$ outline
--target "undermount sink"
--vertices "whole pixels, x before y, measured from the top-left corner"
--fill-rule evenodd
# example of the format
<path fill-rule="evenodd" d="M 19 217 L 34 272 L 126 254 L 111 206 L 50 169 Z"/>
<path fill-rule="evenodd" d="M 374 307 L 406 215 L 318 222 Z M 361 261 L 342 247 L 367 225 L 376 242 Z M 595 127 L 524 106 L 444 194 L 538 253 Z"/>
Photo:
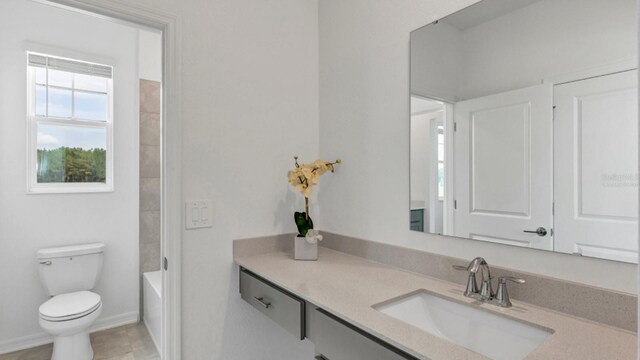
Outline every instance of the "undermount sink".
<path fill-rule="evenodd" d="M 442 338 L 495 360 L 514 360 L 523 359 L 551 335 L 552 331 L 507 318 L 482 309 L 448 300 L 425 291 L 421 291 L 410 295 L 374 306 L 374 309 Z"/>

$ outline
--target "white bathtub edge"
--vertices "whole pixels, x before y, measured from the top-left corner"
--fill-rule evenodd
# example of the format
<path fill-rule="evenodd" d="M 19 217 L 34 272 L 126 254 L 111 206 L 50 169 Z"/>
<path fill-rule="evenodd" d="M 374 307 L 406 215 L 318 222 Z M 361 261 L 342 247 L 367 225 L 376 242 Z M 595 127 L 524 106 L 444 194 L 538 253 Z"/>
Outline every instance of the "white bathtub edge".
<path fill-rule="evenodd" d="M 143 273 L 143 298 L 144 306 L 143 321 L 154 344 L 159 354 L 162 356 L 162 340 L 161 336 L 162 316 L 162 294 L 161 290 L 162 286 L 162 274 L 161 269 L 157 271 Z"/>

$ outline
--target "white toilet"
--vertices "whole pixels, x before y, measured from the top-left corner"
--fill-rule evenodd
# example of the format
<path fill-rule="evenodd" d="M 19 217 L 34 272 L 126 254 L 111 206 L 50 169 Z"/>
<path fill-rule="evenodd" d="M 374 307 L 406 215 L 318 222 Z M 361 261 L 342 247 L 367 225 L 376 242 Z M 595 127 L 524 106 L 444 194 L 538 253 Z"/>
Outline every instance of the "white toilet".
<path fill-rule="evenodd" d="M 38 251 L 39 272 L 41 281 L 51 298 L 39 307 L 39 324 L 48 333 L 54 336 L 54 343 L 52 360 L 93 360 L 93 350 L 91 346 L 88 329 L 101 314 L 102 310 L 101 296 L 89 290 L 94 288 L 102 269 L 104 244 L 100 243 L 42 249 Z"/>

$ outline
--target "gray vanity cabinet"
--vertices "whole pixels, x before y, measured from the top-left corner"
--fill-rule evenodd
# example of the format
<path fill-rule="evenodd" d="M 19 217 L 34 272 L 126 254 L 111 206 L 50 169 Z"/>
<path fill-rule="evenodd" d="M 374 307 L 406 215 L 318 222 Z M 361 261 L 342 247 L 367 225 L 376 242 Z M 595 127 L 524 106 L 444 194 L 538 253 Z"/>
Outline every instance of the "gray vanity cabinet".
<path fill-rule="evenodd" d="M 425 209 L 412 209 L 410 212 L 410 230 L 423 232 L 424 230 L 424 221 Z"/>
<path fill-rule="evenodd" d="M 241 269 L 240 274 L 240 288 L 241 298 L 289 332 L 301 340 L 305 339 L 305 302 L 301 299 L 281 288 L 250 272 L 245 269 Z"/>
<path fill-rule="evenodd" d="M 315 348 L 318 355 L 315 359 L 323 360 L 417 360 L 417 358 L 387 344 L 365 332 L 321 309 L 316 309 L 313 323 L 311 327 L 313 328 Z"/>
<path fill-rule="evenodd" d="M 418 359 L 382 341 L 304 300 L 244 268 L 240 268 L 240 290 L 241 298 L 263 314 L 301 340 L 307 339 L 316 345 L 317 360 L 416 360 Z"/>

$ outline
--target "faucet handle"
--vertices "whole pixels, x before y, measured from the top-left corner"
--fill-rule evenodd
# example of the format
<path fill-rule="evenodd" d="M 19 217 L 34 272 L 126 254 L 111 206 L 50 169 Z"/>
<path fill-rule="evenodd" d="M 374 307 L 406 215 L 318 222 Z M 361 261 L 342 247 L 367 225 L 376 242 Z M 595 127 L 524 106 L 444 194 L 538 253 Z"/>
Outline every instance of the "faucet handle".
<path fill-rule="evenodd" d="M 507 307 L 507 308 L 512 306 L 506 284 L 507 281 L 511 281 L 520 284 L 524 284 L 526 280 L 511 276 L 500 276 L 498 286 L 494 300 L 497 305 L 503 307 Z"/>
<path fill-rule="evenodd" d="M 511 281 L 520 284 L 524 284 L 526 281 L 523 279 L 511 276 L 500 276 L 499 279 L 499 284 L 506 284 L 506 281 Z"/>
<path fill-rule="evenodd" d="M 457 265 L 452 265 L 453 269 L 460 271 L 467 271 L 469 270 L 467 266 Z"/>
<path fill-rule="evenodd" d="M 468 277 L 465 291 L 464 295 L 468 297 L 475 297 L 478 293 L 478 289 L 475 272 L 470 271 L 469 267 L 458 265 L 452 265 L 453 269 L 460 271 L 468 272 Z"/>

